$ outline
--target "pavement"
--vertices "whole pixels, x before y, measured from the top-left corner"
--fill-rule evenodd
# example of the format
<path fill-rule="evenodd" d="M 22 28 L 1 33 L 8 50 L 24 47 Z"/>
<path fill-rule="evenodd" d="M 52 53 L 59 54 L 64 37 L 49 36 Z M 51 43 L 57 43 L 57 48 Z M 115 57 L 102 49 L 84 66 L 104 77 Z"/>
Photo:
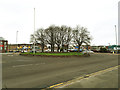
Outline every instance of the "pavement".
<path fill-rule="evenodd" d="M 48 88 L 118 88 L 118 66 L 114 66 L 116 67 L 113 67 L 100 71 L 87 75 L 74 79 L 66 82 L 51 86 Z"/>
<path fill-rule="evenodd" d="M 95 54 L 99 54 L 110 55 L 120 55 L 120 53 L 113 53 L 115 54 L 111 53 L 93 53 Z"/>
<path fill-rule="evenodd" d="M 15 54 L 11 55 L 10 55 L 4 54 L 6 55 L 2 55 L 2 80 L 3 84 L 2 87 L 13 88 L 46 88 L 50 86 L 54 85 L 68 81 L 81 77 L 85 75 L 89 75 L 89 74 L 110 68 L 118 65 L 118 56 L 116 55 L 95 54 L 93 54 L 89 57 L 61 57 L 63 58 L 57 57 L 48 57 L 30 56 L 23 56 Z"/>
<path fill-rule="evenodd" d="M 18 52 L 16 53 L 10 52 L 6 53 L 0 53 L 0 55 L 6 55 L 17 54 L 21 54 Z"/>

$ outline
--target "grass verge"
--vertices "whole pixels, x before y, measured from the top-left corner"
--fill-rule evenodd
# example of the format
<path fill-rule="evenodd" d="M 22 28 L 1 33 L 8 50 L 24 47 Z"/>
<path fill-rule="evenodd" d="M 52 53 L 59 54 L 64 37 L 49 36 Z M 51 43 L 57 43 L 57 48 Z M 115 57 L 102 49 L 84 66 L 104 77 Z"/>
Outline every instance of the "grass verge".
<path fill-rule="evenodd" d="M 73 52 L 63 53 L 34 53 L 36 54 L 27 52 L 26 53 L 22 53 L 19 55 L 31 55 L 44 56 L 80 56 L 84 54 L 82 53 L 78 52 L 80 53 L 77 52 Z"/>

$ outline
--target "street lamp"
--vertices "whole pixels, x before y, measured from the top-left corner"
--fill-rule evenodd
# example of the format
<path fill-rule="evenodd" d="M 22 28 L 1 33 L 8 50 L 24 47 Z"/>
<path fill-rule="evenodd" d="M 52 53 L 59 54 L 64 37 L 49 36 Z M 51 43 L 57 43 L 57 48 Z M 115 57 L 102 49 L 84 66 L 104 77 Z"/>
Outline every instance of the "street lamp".
<path fill-rule="evenodd" d="M 35 8 L 34 9 L 34 50 L 33 48 L 34 51 L 33 51 L 35 55 Z"/>
<path fill-rule="evenodd" d="M 117 33 L 116 24 L 115 26 L 115 30 L 116 42 L 116 51 L 117 51 Z M 117 52 L 116 52 L 116 53 L 117 53 Z"/>
<path fill-rule="evenodd" d="M 16 33 L 16 45 L 17 43 L 16 47 L 16 51 L 17 51 L 18 43 L 17 45 L 18 37 L 18 30 Z"/>
<path fill-rule="evenodd" d="M 16 43 L 17 45 L 18 34 L 18 30 L 16 33 Z"/>

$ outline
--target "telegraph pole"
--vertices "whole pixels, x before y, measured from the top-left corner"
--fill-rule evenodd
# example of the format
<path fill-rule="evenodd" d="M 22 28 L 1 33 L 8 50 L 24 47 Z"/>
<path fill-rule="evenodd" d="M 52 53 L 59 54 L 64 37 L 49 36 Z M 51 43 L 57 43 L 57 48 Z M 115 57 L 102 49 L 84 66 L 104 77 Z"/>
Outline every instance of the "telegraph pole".
<path fill-rule="evenodd" d="M 35 53 L 35 7 L 34 10 L 34 50 L 33 48 L 34 51 L 34 55 Z"/>

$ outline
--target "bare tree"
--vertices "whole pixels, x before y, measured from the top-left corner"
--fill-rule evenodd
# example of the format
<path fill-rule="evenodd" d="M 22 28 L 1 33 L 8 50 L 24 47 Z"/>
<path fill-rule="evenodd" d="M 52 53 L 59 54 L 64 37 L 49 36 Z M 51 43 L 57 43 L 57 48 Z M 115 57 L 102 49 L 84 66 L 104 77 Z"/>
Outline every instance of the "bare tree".
<path fill-rule="evenodd" d="M 60 28 L 61 27 L 57 26 L 55 28 L 55 43 L 57 46 L 57 52 L 59 52 L 61 43 L 61 35 Z"/>
<path fill-rule="evenodd" d="M 64 42 L 67 47 L 67 53 L 68 51 L 69 45 L 72 38 L 72 28 L 71 27 L 67 27 L 66 32 L 65 30 L 65 35 Z"/>
<path fill-rule="evenodd" d="M 67 50 L 68 50 L 69 44 L 71 40 L 72 36 L 72 32 L 71 34 L 72 29 L 71 28 L 64 25 L 65 26 L 58 27 L 60 26 L 56 26 L 55 29 L 55 42 L 57 46 L 58 47 L 57 52 L 59 52 L 61 46 L 62 50 L 63 52 L 64 50 L 64 46 L 66 45 L 67 46 Z"/>
<path fill-rule="evenodd" d="M 31 38 L 31 42 L 34 42 L 34 38 L 35 38 L 35 42 L 40 44 L 42 48 L 42 52 L 44 52 L 44 48 L 46 43 L 46 38 L 45 34 L 44 29 L 41 28 L 39 29 L 35 32 L 35 37 L 32 33 Z"/>
<path fill-rule="evenodd" d="M 66 27 L 68 26 L 62 25 L 60 28 L 60 34 L 61 44 L 62 52 L 64 52 L 64 48 L 65 42 L 66 32 L 68 28 Z"/>
<path fill-rule="evenodd" d="M 68 27 L 64 25 L 61 26 L 61 27 L 53 25 L 50 26 L 44 30 L 45 29 L 38 29 L 35 33 L 35 37 L 32 33 L 31 38 L 31 42 L 34 42 L 34 37 L 35 39 L 35 43 L 39 43 L 40 44 L 42 48 L 42 52 L 44 52 L 44 49 L 45 45 L 49 44 L 50 46 L 51 44 L 51 52 L 54 52 L 54 47 L 56 44 L 58 48 L 57 49 L 58 53 L 61 47 L 62 48 L 62 52 L 64 52 L 65 45 L 67 46 L 67 50 L 68 52 L 69 45 L 71 41 L 71 39 L 73 39 L 75 44 L 76 42 L 78 46 L 78 53 L 80 49 L 80 46 L 84 43 L 88 45 L 90 43 L 91 37 L 88 35 L 90 34 L 87 30 L 87 28 L 82 27 L 78 26 L 77 25 L 75 29 L 74 27 L 74 31 L 71 27 Z"/>
<path fill-rule="evenodd" d="M 49 45 L 50 43 L 51 47 L 51 52 L 54 52 L 55 40 L 55 31 L 56 33 L 55 29 L 55 25 L 52 25 L 50 26 L 46 29 L 45 30 L 47 40 L 46 40 Z"/>
<path fill-rule="evenodd" d="M 34 44 L 34 43 L 37 44 L 37 41 L 33 33 L 32 35 L 31 33 L 30 38 L 30 42 Z"/>
<path fill-rule="evenodd" d="M 78 52 L 80 52 L 80 46 L 84 43 L 88 45 L 90 43 L 91 37 L 89 36 L 90 32 L 87 31 L 87 28 L 81 27 L 77 25 L 75 29 L 73 31 L 73 36 L 74 40 L 78 45 Z"/>

